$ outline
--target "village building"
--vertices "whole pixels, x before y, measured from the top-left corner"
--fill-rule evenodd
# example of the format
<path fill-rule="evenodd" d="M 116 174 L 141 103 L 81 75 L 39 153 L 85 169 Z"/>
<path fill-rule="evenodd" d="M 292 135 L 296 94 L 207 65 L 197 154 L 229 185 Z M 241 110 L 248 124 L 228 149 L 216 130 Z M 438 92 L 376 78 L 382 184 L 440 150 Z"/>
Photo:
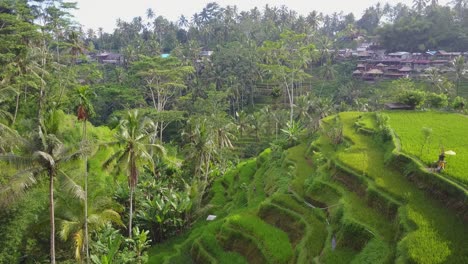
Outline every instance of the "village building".
<path fill-rule="evenodd" d="M 124 59 L 122 55 L 117 53 L 109 53 L 105 52 L 103 53 L 97 54 L 96 57 L 97 61 L 102 64 L 122 64 L 124 63 Z"/>

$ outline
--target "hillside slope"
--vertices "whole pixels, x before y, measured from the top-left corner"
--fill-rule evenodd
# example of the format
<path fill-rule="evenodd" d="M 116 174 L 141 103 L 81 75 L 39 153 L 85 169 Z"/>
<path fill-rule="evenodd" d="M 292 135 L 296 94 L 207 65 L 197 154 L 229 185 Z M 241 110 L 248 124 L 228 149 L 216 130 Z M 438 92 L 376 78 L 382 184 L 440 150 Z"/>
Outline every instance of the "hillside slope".
<path fill-rule="evenodd" d="M 378 131 L 375 114 L 342 113 L 338 116 L 324 120 L 322 133 L 310 144 L 304 143 L 284 151 L 268 149 L 256 158 L 242 163 L 214 183 L 208 205 L 208 213 L 217 215 L 216 220 L 211 222 L 200 220 L 186 234 L 151 249 L 150 263 L 395 263 L 468 263 L 468 245 L 465 239 L 468 229 L 459 208 L 448 208 L 438 196 L 431 196 L 394 163 L 386 161 L 391 153 L 390 143 L 382 141 Z M 330 140 L 330 128 L 338 118 L 345 141 L 337 145 Z"/>

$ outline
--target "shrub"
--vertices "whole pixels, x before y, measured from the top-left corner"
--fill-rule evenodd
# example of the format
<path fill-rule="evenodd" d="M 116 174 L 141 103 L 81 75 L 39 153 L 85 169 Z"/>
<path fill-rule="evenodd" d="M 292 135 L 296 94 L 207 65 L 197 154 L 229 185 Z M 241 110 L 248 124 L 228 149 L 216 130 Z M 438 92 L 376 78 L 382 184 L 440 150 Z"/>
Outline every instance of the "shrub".
<path fill-rule="evenodd" d="M 428 94 L 426 99 L 425 101 L 428 106 L 428 107 L 433 108 L 437 108 L 435 109 L 446 107 L 448 104 L 448 99 L 447 95 L 443 94 L 432 93 Z"/>
<path fill-rule="evenodd" d="M 402 103 L 406 104 L 414 108 L 417 108 L 423 104 L 426 96 L 425 92 L 417 90 L 406 90 L 404 91 L 398 95 L 398 100 Z"/>
<path fill-rule="evenodd" d="M 452 105 L 452 107 L 456 110 L 462 110 L 464 109 L 466 105 L 466 101 L 465 98 L 458 96 L 453 100 Z"/>

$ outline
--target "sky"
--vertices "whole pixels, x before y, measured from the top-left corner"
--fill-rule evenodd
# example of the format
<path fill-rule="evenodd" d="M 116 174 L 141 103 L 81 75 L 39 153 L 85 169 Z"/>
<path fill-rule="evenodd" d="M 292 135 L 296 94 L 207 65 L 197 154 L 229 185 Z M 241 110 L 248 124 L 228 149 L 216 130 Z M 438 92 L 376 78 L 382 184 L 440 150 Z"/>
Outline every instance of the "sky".
<path fill-rule="evenodd" d="M 360 18 L 366 8 L 379 2 L 384 3 L 388 2 L 392 5 L 401 2 L 411 6 L 413 0 L 306 0 L 238 0 L 236 1 L 228 0 L 125 0 L 74 0 L 78 5 L 79 9 L 73 12 L 76 19 L 86 29 L 91 28 L 95 30 L 101 27 L 107 32 L 112 32 L 115 27 L 116 21 L 119 18 L 125 21 L 129 21 L 133 18 L 139 16 L 145 18 L 147 9 L 152 8 L 156 15 L 161 15 L 171 21 L 177 21 L 181 14 L 190 19 L 194 13 L 200 12 L 207 3 L 215 1 L 222 7 L 229 5 L 236 5 L 239 11 L 246 11 L 251 9 L 256 6 L 261 10 L 267 4 L 271 6 L 280 6 L 284 5 L 300 14 L 306 15 L 311 11 L 316 10 L 325 14 L 329 14 L 342 11 L 345 13 L 353 12 L 356 18 Z M 449 0 L 439 0 L 439 4 L 446 4 Z"/>

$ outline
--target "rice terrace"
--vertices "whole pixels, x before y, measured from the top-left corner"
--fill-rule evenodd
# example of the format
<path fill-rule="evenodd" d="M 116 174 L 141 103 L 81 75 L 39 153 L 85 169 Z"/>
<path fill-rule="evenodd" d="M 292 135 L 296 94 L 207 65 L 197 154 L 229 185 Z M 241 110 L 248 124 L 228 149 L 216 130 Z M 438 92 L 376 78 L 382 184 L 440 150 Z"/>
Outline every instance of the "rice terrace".
<path fill-rule="evenodd" d="M 468 0 L 271 1 L 212 1 L 0 0 L 0 264 L 64 263 L 101 264 L 468 264 Z"/>
<path fill-rule="evenodd" d="M 402 151 L 416 157 L 426 164 L 430 164 L 437 160 L 442 148 L 446 151 L 453 150 L 456 154 L 447 158 L 448 164 L 443 174 L 461 183 L 466 188 L 468 185 L 468 117 L 463 115 L 437 112 L 388 112 L 389 120 L 389 124 L 394 130 L 400 140 Z M 423 128 L 429 128 L 431 132 L 427 141 L 423 133 Z"/>

